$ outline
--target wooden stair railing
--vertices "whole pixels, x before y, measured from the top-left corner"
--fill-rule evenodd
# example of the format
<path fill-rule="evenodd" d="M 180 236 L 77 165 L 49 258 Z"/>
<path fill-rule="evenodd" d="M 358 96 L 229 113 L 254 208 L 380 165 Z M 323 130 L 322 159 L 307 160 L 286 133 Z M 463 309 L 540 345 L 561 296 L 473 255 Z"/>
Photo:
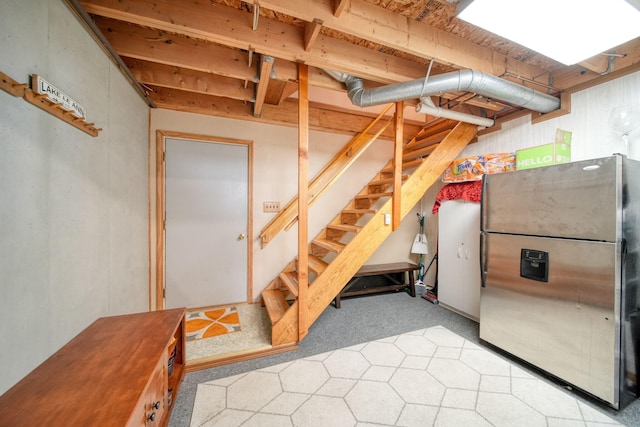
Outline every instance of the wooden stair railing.
<path fill-rule="evenodd" d="M 308 189 L 309 193 L 309 207 L 313 204 L 358 158 L 392 123 L 392 115 L 373 135 L 369 133 L 373 128 L 385 115 L 394 104 L 389 104 L 365 129 L 349 141 L 319 173 L 310 181 Z M 283 228 L 288 229 L 294 225 L 297 220 L 298 208 L 298 199 L 296 195 L 261 231 L 259 235 L 263 249 Z"/>
<path fill-rule="evenodd" d="M 390 161 L 359 194 L 314 238 L 309 246 L 309 268 L 315 277 L 310 282 L 307 298 L 308 322 L 307 329 L 321 314 L 350 279 L 391 233 L 391 226 L 384 224 L 383 214 L 391 212 L 392 202 L 388 188 L 392 183 L 384 185 L 380 181 L 388 180 L 393 173 L 393 165 Z M 436 138 L 432 143 L 428 157 L 419 159 L 408 155 L 409 160 L 403 163 L 403 175 L 413 169 L 401 186 L 401 217 L 405 217 L 450 163 L 477 134 L 477 126 L 459 122 L 443 139 Z M 267 308 L 272 324 L 272 346 L 298 342 L 298 301 L 295 295 L 295 277 L 297 265 L 294 259 L 269 285 L 262 294 L 264 304 Z M 415 138 L 405 146 L 405 156 L 417 146 L 417 151 L 423 150 L 422 139 Z M 333 258 L 329 262 L 322 259 L 331 253 Z"/>

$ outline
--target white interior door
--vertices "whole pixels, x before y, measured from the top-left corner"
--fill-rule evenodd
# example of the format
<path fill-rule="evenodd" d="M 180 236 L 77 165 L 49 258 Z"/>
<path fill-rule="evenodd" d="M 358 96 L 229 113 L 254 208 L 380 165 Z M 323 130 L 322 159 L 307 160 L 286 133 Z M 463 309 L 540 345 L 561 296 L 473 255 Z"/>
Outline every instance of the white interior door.
<path fill-rule="evenodd" d="M 248 146 L 241 144 L 216 143 L 179 139 L 165 138 L 165 206 L 166 214 L 165 237 L 165 308 L 198 307 L 247 302 L 247 246 L 248 210 Z"/>

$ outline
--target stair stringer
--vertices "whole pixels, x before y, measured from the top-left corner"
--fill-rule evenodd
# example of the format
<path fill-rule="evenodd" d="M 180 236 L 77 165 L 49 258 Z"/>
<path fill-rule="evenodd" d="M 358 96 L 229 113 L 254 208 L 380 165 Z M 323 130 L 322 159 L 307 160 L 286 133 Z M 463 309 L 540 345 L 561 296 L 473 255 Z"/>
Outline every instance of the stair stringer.
<path fill-rule="evenodd" d="M 281 318 L 274 324 L 272 326 L 272 346 L 277 346 L 285 344 L 290 344 L 298 342 L 298 328 L 299 301 L 296 299 Z M 311 285 L 308 289 L 312 289 Z"/>
<path fill-rule="evenodd" d="M 391 197 L 363 227 L 309 287 L 307 296 L 308 318 L 307 330 L 315 321 L 358 270 L 392 232 L 390 226 L 384 224 L 384 213 L 391 213 L 392 201 Z M 477 126 L 460 122 L 451 132 L 416 169 L 401 187 L 401 218 L 405 217 L 418 202 L 431 185 L 440 177 L 446 168 L 475 137 L 477 133 Z M 298 301 L 296 300 L 279 321 L 272 326 L 272 340 L 277 337 L 277 342 L 272 341 L 273 345 L 298 342 Z"/>

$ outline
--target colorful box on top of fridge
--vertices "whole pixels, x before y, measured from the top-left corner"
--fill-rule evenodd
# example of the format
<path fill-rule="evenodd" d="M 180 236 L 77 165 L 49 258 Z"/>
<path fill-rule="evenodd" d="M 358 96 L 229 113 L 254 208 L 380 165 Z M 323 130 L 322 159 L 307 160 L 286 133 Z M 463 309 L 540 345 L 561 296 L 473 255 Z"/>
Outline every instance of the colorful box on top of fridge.
<path fill-rule="evenodd" d="M 516 151 L 516 170 L 529 169 L 556 164 L 567 163 L 571 161 L 571 132 L 557 129 L 555 139 L 553 143 L 545 144 Z"/>
<path fill-rule="evenodd" d="M 511 152 L 493 153 L 467 157 L 454 160 L 445 171 L 443 175 L 443 181 L 448 183 L 474 181 L 481 180 L 484 174 L 489 174 L 507 172 L 515 170 L 515 153 Z"/>

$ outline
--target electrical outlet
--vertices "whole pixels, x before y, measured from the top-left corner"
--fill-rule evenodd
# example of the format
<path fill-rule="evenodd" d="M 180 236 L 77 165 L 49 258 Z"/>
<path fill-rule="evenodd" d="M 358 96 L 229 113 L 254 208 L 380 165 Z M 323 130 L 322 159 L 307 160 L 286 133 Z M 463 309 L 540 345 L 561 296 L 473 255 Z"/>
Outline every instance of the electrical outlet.
<path fill-rule="evenodd" d="M 391 214 L 389 213 L 385 213 L 384 216 L 384 224 L 386 225 L 390 225 L 391 223 Z"/>
<path fill-rule="evenodd" d="M 263 212 L 267 213 L 268 212 L 279 212 L 280 210 L 280 202 L 263 202 Z"/>

